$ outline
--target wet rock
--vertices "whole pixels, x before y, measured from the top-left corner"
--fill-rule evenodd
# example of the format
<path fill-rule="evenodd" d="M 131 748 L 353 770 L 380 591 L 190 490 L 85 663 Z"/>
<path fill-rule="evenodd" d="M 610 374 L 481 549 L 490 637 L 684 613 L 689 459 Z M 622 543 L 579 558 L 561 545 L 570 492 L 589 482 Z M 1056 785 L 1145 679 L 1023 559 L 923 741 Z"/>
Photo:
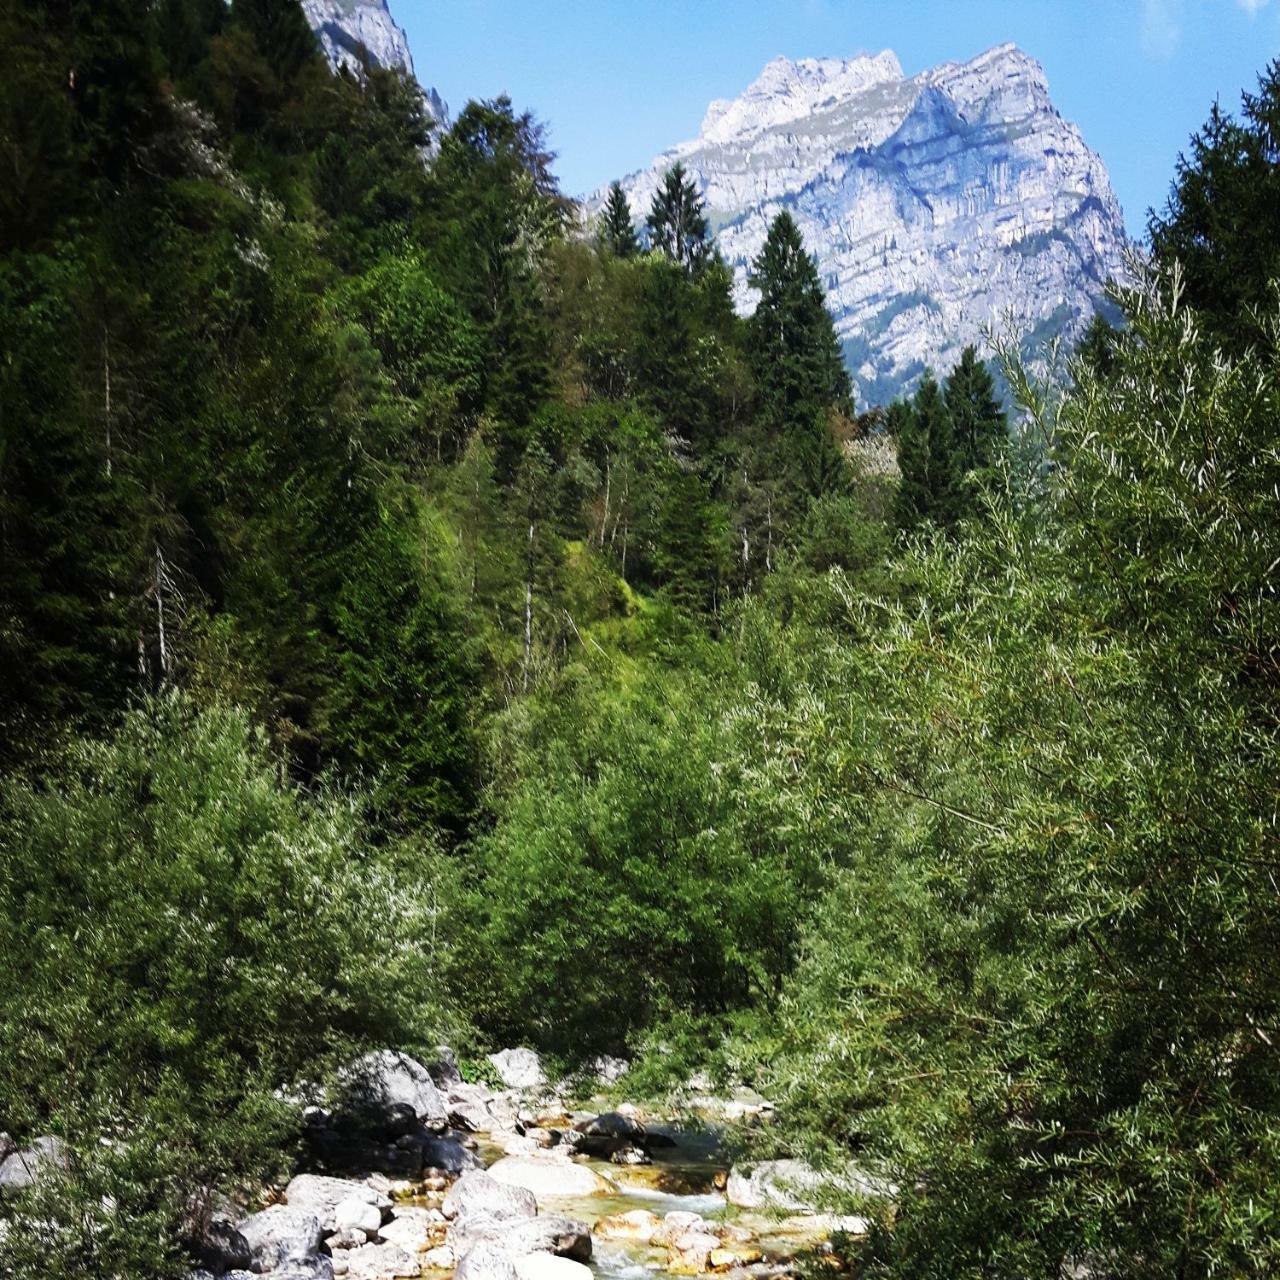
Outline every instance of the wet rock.
<path fill-rule="evenodd" d="M 515 1268 L 518 1280 L 592 1280 L 593 1272 L 580 1262 L 546 1253 L 532 1253 L 516 1259 Z"/>
<path fill-rule="evenodd" d="M 488 1169 L 489 1177 L 509 1186 L 522 1187 L 538 1196 L 561 1197 L 586 1196 L 614 1193 L 617 1189 L 614 1184 L 585 1165 L 574 1163 L 566 1158 L 526 1156 L 505 1156 Z"/>
<path fill-rule="evenodd" d="M 623 1166 L 638 1166 L 652 1163 L 651 1157 L 642 1147 L 628 1144 L 613 1151 L 609 1158 L 612 1163 Z"/>
<path fill-rule="evenodd" d="M 297 1206 L 274 1205 L 241 1221 L 237 1227 L 250 1249 L 251 1269 L 259 1271 L 272 1271 L 305 1263 L 318 1255 L 324 1236 L 320 1218 L 314 1211 Z"/>
<path fill-rule="evenodd" d="M 531 1190 L 495 1179 L 490 1173 L 478 1170 L 463 1175 L 448 1192 L 441 1208 L 446 1219 L 456 1219 L 475 1213 L 501 1218 L 533 1218 L 538 1212 L 537 1200 Z"/>
<path fill-rule="evenodd" d="M 728 1246 L 724 1245 L 711 1251 L 707 1260 L 709 1269 L 717 1271 L 727 1270 L 760 1262 L 763 1258 L 762 1252 L 757 1248 L 744 1244 Z"/>
<path fill-rule="evenodd" d="M 597 1221 L 594 1228 L 594 1234 L 604 1239 L 631 1241 L 644 1244 L 649 1244 L 661 1226 L 662 1220 L 650 1210 L 637 1209 L 620 1214 L 604 1217 Z"/>
<path fill-rule="evenodd" d="M 672 1274 L 685 1275 L 697 1275 L 709 1269 L 709 1260 L 712 1253 L 721 1247 L 718 1237 L 705 1230 L 690 1228 L 673 1236 L 668 1245 L 669 1252 L 667 1268 Z"/>
<path fill-rule="evenodd" d="M 598 1115 L 584 1122 L 580 1122 L 574 1126 L 581 1132 L 589 1136 L 597 1136 L 623 1138 L 637 1138 L 645 1134 L 644 1126 L 631 1116 L 621 1111 L 614 1111 Z"/>
<path fill-rule="evenodd" d="M 662 1245 L 670 1245 L 673 1240 L 684 1232 L 692 1230 L 709 1230 L 709 1225 L 701 1215 L 688 1211 L 675 1210 L 666 1214 L 652 1235 L 652 1243 Z"/>
<path fill-rule="evenodd" d="M 488 1060 L 493 1066 L 504 1086 L 516 1089 L 533 1089 L 545 1087 L 547 1081 L 539 1056 L 534 1050 L 526 1048 L 515 1048 L 500 1051 L 489 1056 Z"/>

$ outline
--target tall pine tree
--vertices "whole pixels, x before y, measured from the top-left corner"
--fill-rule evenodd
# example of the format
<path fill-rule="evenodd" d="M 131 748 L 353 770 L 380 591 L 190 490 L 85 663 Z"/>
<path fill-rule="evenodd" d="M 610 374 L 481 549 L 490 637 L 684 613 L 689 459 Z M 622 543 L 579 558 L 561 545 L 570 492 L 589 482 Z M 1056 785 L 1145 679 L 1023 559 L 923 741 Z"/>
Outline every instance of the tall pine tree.
<path fill-rule="evenodd" d="M 960 478 L 951 423 L 942 391 L 932 373 L 926 372 L 912 403 L 891 406 L 889 424 L 897 439 L 900 479 L 895 513 L 899 527 L 910 530 L 927 521 L 942 527 L 952 526 L 959 514 Z"/>
<path fill-rule="evenodd" d="M 974 346 L 965 347 L 960 361 L 946 381 L 945 400 L 952 427 L 957 467 L 961 473 L 987 470 L 1008 438 L 1007 416 L 995 396 L 994 381 L 985 363 L 978 358 Z"/>
<path fill-rule="evenodd" d="M 652 247 L 683 267 L 689 275 L 699 274 L 712 258 L 713 244 L 703 202 L 696 185 L 688 176 L 682 164 L 677 163 L 666 174 L 659 190 L 655 193 L 646 225 Z"/>
<path fill-rule="evenodd" d="M 601 216 L 600 229 L 601 241 L 608 251 L 618 258 L 631 258 L 639 252 L 639 242 L 633 222 L 629 203 L 620 183 L 615 181 L 611 184 L 606 206 Z"/>
<path fill-rule="evenodd" d="M 814 260 L 805 250 L 802 235 L 791 215 L 785 209 L 774 218 L 763 250 L 752 264 L 751 285 L 761 293 L 760 302 L 750 322 L 749 339 L 753 370 L 767 413 L 777 425 L 813 417 L 814 412 L 850 398 L 852 391 Z"/>

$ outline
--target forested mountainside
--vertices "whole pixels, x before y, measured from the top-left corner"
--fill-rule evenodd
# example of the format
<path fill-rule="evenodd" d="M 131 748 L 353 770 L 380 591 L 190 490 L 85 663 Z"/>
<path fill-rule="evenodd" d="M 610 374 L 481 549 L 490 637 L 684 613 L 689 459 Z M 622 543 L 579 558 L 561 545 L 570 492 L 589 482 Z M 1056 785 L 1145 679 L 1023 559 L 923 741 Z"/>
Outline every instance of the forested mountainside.
<path fill-rule="evenodd" d="M 754 1100 L 714 1111 L 735 1161 L 734 1204 L 790 1203 L 743 1162 L 803 1179 L 807 1206 L 836 1212 L 806 1257 L 742 1262 L 744 1278 L 839 1265 L 862 1277 L 1264 1277 L 1278 1270 L 1280 908 L 1275 898 L 1280 494 L 1276 304 L 1280 72 L 1271 67 L 1236 117 L 1214 107 L 1150 227 L 1151 263 L 1053 384 L 1004 365 L 1018 408 L 1006 416 L 985 363 L 967 346 L 884 411 L 859 413 L 803 224 L 781 208 L 751 261 L 746 317 L 697 184 L 675 165 L 637 216 L 618 187 L 585 236 L 539 121 L 506 99 L 468 103 L 445 130 L 411 78 L 366 58 L 334 68 L 297 0 L 2 0 L 0 99 L 0 923 L 0 1275 L 180 1278 L 252 1265 L 283 1280 L 437 1268 L 422 1248 L 447 1234 L 460 1279 L 577 1275 L 592 1232 L 529 1204 L 549 1168 L 594 1195 L 615 1185 L 568 1153 L 593 1138 L 645 1159 L 633 1111 L 540 1124 L 543 1086 L 605 1072 L 619 1100 L 682 1104 L 749 1085 Z M 745 1227 L 693 1217 L 670 1240 L 677 1272 L 739 1265 Z M 501 1132 L 515 1188 L 481 1174 L 464 1130 Z M 329 1183 L 336 1151 L 374 1181 Z M 370 1111 L 357 1067 L 387 1087 Z"/>
<path fill-rule="evenodd" d="M 862 400 L 881 405 L 916 385 L 926 368 L 950 368 L 970 343 L 989 356 L 987 329 L 1018 343 L 1033 358 L 1053 336 L 1077 342 L 1098 310 L 1114 318 L 1105 297 L 1108 283 L 1124 276 L 1125 225 L 1103 161 L 1055 108 L 1040 64 L 1009 43 L 963 63 L 948 63 L 908 78 L 892 52 L 841 59 L 775 59 L 737 100 L 712 102 L 697 138 L 663 153 L 650 168 L 621 182 L 637 215 L 642 217 L 667 168 L 681 162 L 705 199 L 721 250 L 735 274 L 735 302 L 745 314 L 755 305 L 749 273 L 775 215 L 784 209 L 794 218 L 816 259 L 856 388 Z"/>

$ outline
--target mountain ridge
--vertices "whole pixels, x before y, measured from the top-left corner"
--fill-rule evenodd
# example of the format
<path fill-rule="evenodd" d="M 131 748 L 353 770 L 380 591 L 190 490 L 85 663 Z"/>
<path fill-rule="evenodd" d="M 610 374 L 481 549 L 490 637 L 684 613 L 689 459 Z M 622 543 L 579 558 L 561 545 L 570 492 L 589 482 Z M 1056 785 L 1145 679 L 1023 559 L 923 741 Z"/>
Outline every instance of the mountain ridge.
<path fill-rule="evenodd" d="M 772 59 L 739 98 L 711 102 L 697 138 L 676 145 L 621 182 L 636 216 L 642 219 L 664 171 L 679 160 L 698 183 L 725 259 L 735 271 L 735 303 L 746 314 L 755 306 L 746 276 L 774 215 L 785 207 L 795 216 L 818 263 L 848 362 L 863 399 L 878 404 L 910 387 L 926 366 L 945 371 L 970 341 L 990 352 L 984 329 L 1008 329 L 1021 340 L 1078 336 L 1104 301 L 1105 282 L 1123 274 L 1126 239 L 1122 214 L 1102 160 L 1054 106 L 1042 65 L 1010 42 L 963 61 L 950 61 L 907 78 L 892 50 L 841 59 Z"/>

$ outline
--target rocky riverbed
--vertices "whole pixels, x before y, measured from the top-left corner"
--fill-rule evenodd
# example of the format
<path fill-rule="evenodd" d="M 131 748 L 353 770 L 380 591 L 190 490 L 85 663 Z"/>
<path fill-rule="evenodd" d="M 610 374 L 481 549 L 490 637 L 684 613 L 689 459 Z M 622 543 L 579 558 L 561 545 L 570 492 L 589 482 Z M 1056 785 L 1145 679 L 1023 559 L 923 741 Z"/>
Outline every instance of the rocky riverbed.
<path fill-rule="evenodd" d="M 313 1169 L 268 1194 L 264 1208 L 210 1224 L 202 1268 L 190 1280 L 246 1280 L 263 1273 L 277 1280 L 383 1280 L 454 1275 L 460 1280 L 635 1280 L 647 1275 L 723 1275 L 733 1280 L 760 1280 L 793 1272 L 795 1258 L 808 1251 L 827 1251 L 833 1233 L 862 1231 L 860 1219 L 836 1219 L 815 1210 L 818 1175 L 798 1161 L 775 1161 L 730 1169 L 719 1160 L 715 1123 L 767 1112 L 768 1103 L 752 1097 L 696 1099 L 700 1119 L 660 1117 L 623 1103 L 608 1111 L 574 1107 L 568 1087 L 552 1087 L 531 1050 L 511 1050 L 491 1057 L 500 1088 L 465 1081 L 447 1049 L 430 1065 L 387 1051 L 353 1064 L 337 1105 L 307 1111 Z M 620 1064 L 603 1063 L 604 1080 L 622 1070 Z"/>

